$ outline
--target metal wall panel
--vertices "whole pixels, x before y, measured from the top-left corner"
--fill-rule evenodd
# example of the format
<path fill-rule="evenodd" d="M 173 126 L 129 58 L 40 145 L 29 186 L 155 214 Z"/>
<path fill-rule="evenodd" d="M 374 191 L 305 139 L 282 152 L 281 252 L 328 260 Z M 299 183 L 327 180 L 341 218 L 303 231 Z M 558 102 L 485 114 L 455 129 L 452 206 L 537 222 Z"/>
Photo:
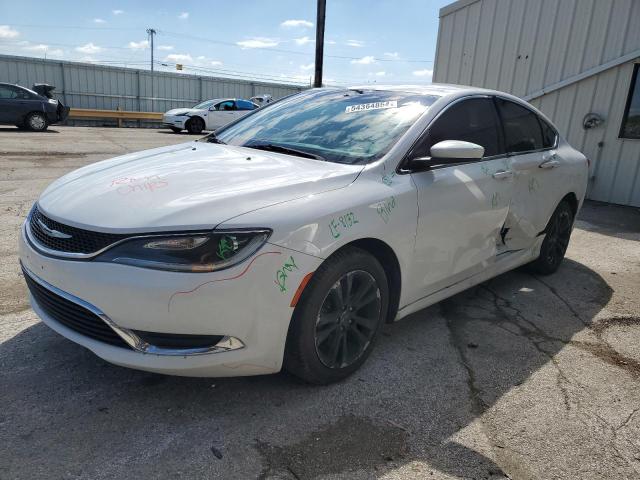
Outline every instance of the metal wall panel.
<path fill-rule="evenodd" d="M 268 93 L 276 99 L 303 90 L 303 88 L 290 85 L 248 81 L 229 78 L 216 78 L 164 72 L 154 72 L 124 68 L 22 57 L 0 55 L 0 82 L 16 83 L 30 88 L 35 83 L 47 83 L 57 86 L 54 94 L 66 104 L 74 108 L 113 109 L 164 112 L 170 109 L 191 106 L 203 100 L 222 97 L 249 98 L 255 94 Z"/>
<path fill-rule="evenodd" d="M 433 81 L 498 89 L 523 97 L 543 89 L 640 49 L 640 0 L 461 0 L 442 9 Z M 640 141 L 618 138 L 634 63 L 640 62 L 640 57 L 534 98 L 531 103 L 549 116 L 571 144 L 585 153 L 592 161 L 588 198 L 640 207 Z M 597 128 L 585 131 L 582 125 L 584 115 L 594 111 L 605 117 L 605 123 Z"/>

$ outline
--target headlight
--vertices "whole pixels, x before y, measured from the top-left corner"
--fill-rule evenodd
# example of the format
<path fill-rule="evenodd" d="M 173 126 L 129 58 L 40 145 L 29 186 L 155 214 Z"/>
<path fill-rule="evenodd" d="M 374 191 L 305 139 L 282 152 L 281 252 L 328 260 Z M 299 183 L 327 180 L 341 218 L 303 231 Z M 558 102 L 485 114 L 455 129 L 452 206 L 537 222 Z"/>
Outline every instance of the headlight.
<path fill-rule="evenodd" d="M 179 114 L 174 115 L 179 117 L 182 116 L 189 116 L 189 113 L 181 113 Z"/>
<path fill-rule="evenodd" d="M 57 104 L 58 102 L 58 100 L 54 99 L 48 99 L 48 103 L 53 104 Z"/>
<path fill-rule="evenodd" d="M 198 233 L 167 235 L 149 236 L 128 240 L 111 248 L 97 257 L 96 261 L 117 263 L 145 268 L 181 272 L 208 272 L 225 269 L 242 262 L 254 254 L 267 240 L 272 232 L 268 229 L 250 229 L 252 230 L 217 231 Z"/>

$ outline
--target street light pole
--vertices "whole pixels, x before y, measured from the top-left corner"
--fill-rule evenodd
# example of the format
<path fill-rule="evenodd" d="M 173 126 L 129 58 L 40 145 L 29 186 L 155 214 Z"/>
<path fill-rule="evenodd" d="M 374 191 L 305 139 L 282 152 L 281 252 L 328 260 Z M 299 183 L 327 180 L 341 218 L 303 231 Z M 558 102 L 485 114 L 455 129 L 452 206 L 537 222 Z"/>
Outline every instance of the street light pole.
<path fill-rule="evenodd" d="M 154 70 L 154 37 L 156 33 L 157 33 L 155 29 L 151 28 L 150 28 L 146 30 L 146 31 L 150 38 L 151 61 L 151 65 L 150 67 L 152 73 Z"/>
<path fill-rule="evenodd" d="M 317 0 L 317 11 L 316 34 L 315 66 L 314 87 L 318 88 L 322 87 L 323 65 L 324 36 L 325 26 L 325 22 L 326 0 Z"/>

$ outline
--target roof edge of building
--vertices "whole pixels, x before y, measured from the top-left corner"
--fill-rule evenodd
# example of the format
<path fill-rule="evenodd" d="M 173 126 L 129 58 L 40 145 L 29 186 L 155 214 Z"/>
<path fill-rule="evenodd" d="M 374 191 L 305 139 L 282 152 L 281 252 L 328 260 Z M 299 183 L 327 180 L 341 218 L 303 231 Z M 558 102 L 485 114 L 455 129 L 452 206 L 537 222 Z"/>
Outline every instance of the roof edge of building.
<path fill-rule="evenodd" d="M 439 11 L 439 17 L 441 18 L 455 12 L 481 0 L 458 0 L 443 7 Z"/>

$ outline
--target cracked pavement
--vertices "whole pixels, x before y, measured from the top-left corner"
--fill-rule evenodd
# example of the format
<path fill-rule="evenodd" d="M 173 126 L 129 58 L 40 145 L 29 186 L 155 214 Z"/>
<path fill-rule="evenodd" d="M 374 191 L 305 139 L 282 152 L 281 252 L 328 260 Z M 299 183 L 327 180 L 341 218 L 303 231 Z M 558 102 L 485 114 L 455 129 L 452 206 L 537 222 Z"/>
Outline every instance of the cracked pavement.
<path fill-rule="evenodd" d="M 579 218 L 561 271 L 549 277 L 534 276 L 522 269 L 501 276 L 384 328 L 376 348 L 362 369 L 346 381 L 326 387 L 306 386 L 285 375 L 223 379 L 193 379 L 162 376 L 115 367 L 47 329 L 30 310 L 17 261 L 17 232 L 31 204 L 49 181 L 76 167 L 125 152 L 185 141 L 190 137 L 151 130 L 53 127 L 47 135 L 0 128 L 0 216 L 0 282 L 0 479 L 206 478 L 315 479 L 448 479 L 457 478 L 480 479 L 640 479 L 640 210 L 587 202 Z"/>

